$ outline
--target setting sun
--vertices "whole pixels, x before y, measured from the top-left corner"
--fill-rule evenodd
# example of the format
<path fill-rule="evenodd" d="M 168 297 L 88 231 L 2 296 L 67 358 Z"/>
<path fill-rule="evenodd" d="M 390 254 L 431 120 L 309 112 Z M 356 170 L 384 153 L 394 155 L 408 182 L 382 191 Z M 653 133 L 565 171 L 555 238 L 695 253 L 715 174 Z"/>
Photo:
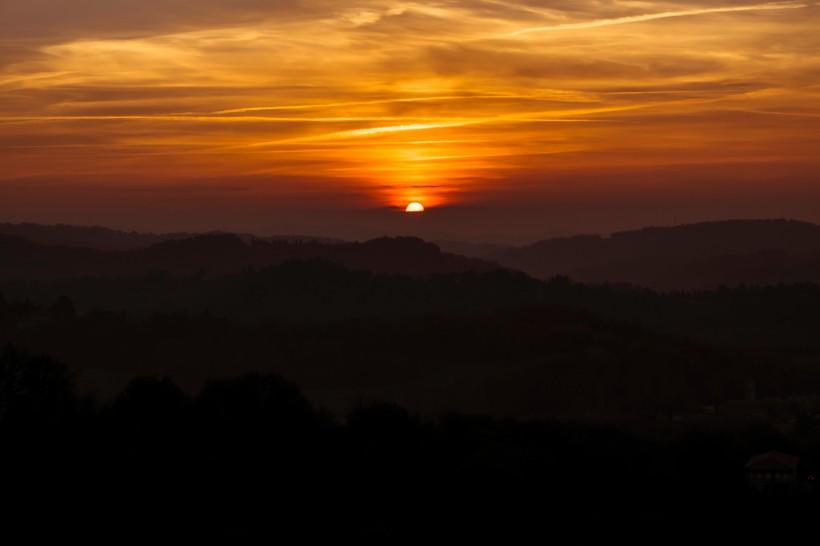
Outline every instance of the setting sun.
<path fill-rule="evenodd" d="M 417 213 L 424 212 L 425 208 L 422 203 L 418 202 L 411 202 L 405 207 L 405 212 L 412 213 Z"/>

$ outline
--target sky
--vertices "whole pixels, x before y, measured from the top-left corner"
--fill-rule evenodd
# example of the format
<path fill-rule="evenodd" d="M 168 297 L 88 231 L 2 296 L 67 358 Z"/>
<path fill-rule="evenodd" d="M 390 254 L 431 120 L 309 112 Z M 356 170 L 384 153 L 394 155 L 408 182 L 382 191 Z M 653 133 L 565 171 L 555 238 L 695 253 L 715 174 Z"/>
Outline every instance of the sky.
<path fill-rule="evenodd" d="M 729 218 L 793 218 L 820 221 L 820 1 L 755 2 L 736 0 L 442 0 L 410 2 L 378 0 L 0 0 L 0 221 L 91 224 L 148 231 L 225 230 L 272 234 L 306 234 L 353 238 L 411 234 L 439 240 L 522 242 L 553 236 Z M 418 216 L 400 212 L 409 201 L 422 201 L 428 211 Z"/>

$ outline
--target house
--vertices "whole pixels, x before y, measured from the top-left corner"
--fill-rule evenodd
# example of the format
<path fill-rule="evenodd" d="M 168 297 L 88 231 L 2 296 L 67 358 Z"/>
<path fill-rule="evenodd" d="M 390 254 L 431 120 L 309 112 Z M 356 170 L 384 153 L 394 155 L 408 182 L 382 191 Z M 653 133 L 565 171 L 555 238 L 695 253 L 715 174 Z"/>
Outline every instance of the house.
<path fill-rule="evenodd" d="M 776 451 L 771 451 L 752 457 L 745 466 L 746 479 L 750 488 L 761 493 L 770 494 L 787 494 L 795 492 L 799 489 L 800 483 L 798 471 L 801 458 Z"/>

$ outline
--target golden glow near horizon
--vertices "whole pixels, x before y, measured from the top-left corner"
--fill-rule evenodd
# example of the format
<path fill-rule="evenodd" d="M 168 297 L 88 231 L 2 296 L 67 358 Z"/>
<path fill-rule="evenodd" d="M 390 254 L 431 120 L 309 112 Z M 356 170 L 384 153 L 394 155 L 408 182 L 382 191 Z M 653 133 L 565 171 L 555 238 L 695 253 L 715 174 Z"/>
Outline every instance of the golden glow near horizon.
<path fill-rule="evenodd" d="M 787 165 L 815 175 L 820 134 L 820 4 L 812 1 L 457 0 L 409 1 L 162 0 L 73 3 L 69 0 L 4 1 L 0 15 L 0 182 L 25 177 L 56 180 L 63 184 L 80 179 L 104 180 L 108 191 L 135 184 L 161 186 L 181 181 L 248 177 L 255 191 L 290 199 L 320 200 L 346 196 L 357 205 L 402 207 L 412 200 L 430 206 L 481 201 L 484 194 L 549 194 L 572 189 L 552 187 L 538 179 L 561 172 L 596 173 L 609 169 L 736 164 Z"/>
<path fill-rule="evenodd" d="M 422 203 L 418 202 L 411 202 L 405 207 L 405 212 L 412 213 L 417 213 L 424 212 L 425 208 Z"/>

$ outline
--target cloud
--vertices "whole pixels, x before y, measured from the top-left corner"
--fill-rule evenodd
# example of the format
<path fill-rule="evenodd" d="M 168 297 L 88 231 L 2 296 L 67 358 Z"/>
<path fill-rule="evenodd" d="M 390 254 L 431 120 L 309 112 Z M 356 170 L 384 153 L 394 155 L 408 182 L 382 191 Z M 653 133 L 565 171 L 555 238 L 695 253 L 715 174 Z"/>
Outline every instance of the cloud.
<path fill-rule="evenodd" d="M 773 2 L 773 3 L 739 6 L 727 6 L 715 8 L 707 8 L 677 11 L 672 11 L 626 16 L 608 19 L 603 19 L 546 26 L 524 28 L 504 35 L 508 37 L 516 37 L 534 33 L 592 29 L 610 26 L 652 21 L 662 19 L 685 17 L 723 13 L 731 13 L 755 11 L 769 11 L 807 8 L 807 4 L 799 2 Z"/>
<path fill-rule="evenodd" d="M 5 1 L 0 4 L 0 35 L 3 39 L 64 40 L 80 37 L 111 38 L 131 38 L 154 34 L 234 25 L 264 17 L 283 17 L 287 19 L 300 19 L 325 14 L 331 10 L 332 2 L 315 0 L 55 0 L 28 0 L 24 1 Z"/>

